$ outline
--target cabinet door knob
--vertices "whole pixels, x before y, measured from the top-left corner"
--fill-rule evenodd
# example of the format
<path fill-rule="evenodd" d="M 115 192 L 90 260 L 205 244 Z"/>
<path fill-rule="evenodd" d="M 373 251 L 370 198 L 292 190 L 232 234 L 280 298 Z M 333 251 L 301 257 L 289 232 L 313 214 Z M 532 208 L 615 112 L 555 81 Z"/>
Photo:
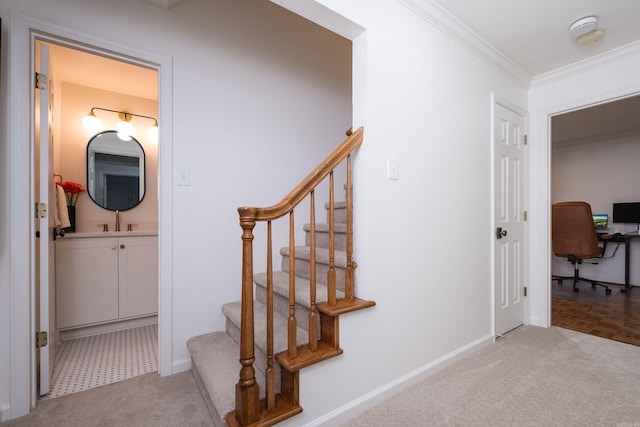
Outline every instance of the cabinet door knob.
<path fill-rule="evenodd" d="M 120 247 L 120 249 L 125 249 L 125 244 L 121 244 Z"/>
<path fill-rule="evenodd" d="M 111 250 L 116 250 L 117 248 L 116 244 L 115 246 L 114 244 L 111 248 Z"/>

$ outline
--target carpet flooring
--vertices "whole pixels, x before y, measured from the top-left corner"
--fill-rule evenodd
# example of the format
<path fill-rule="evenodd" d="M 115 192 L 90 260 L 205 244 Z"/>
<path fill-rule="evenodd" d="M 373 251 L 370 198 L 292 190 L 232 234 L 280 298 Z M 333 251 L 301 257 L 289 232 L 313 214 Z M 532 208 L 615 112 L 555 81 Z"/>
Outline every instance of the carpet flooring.
<path fill-rule="evenodd" d="M 498 339 L 495 344 L 486 346 L 408 388 L 344 424 L 348 427 L 433 426 L 635 426 L 640 426 L 640 347 L 630 345 L 556 327 L 546 328 L 523 326 Z M 28 415 L 5 423 L 1 427 L 114 426 L 148 427 L 189 426 L 209 426 L 213 424 L 191 371 L 163 378 L 152 373 L 82 392 L 43 401 Z M 297 426 L 294 418 L 284 425 Z"/>
<path fill-rule="evenodd" d="M 630 345 L 556 327 L 542 328 L 523 326 L 507 334 L 493 345 L 487 346 L 384 402 L 345 424 L 349 427 L 416 426 L 579 426 L 640 426 L 640 348 Z"/>

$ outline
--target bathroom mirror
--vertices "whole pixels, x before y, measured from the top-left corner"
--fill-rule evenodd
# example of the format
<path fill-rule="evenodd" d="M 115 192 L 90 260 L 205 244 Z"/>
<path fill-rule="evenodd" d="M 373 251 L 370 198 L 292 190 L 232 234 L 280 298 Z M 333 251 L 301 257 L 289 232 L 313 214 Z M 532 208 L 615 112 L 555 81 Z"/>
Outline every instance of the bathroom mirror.
<path fill-rule="evenodd" d="M 135 138 L 126 141 L 119 138 L 116 131 L 108 130 L 97 134 L 90 139 L 87 146 L 87 190 L 89 195 L 94 202 L 103 208 L 114 211 L 131 209 L 140 203 L 144 196 L 145 190 L 145 156 L 143 148 Z"/>

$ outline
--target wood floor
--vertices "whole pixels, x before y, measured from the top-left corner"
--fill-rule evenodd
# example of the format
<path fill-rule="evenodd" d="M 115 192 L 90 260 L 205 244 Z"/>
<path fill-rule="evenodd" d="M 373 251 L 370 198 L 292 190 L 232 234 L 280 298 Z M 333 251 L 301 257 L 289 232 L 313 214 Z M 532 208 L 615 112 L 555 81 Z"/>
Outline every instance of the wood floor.
<path fill-rule="evenodd" d="M 552 308 L 551 321 L 552 325 L 578 331 L 605 338 L 640 346 L 640 287 L 635 287 L 624 293 L 619 293 L 613 296 L 607 304 L 590 304 L 552 297 Z"/>

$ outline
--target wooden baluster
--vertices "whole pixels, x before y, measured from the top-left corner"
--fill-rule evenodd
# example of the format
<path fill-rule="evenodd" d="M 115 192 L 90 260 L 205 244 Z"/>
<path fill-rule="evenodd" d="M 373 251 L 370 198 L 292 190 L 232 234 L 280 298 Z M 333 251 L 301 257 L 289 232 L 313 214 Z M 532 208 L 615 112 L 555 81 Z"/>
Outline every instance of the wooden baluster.
<path fill-rule="evenodd" d="M 289 307 L 288 330 L 288 358 L 294 358 L 297 356 L 297 321 L 295 315 L 295 254 L 294 213 L 293 209 L 290 213 L 289 242 Z"/>
<path fill-rule="evenodd" d="M 334 174 L 332 170 L 329 175 L 330 178 L 329 183 L 330 187 L 329 196 L 329 263 L 327 277 L 328 296 L 327 294 L 328 301 L 328 305 L 332 307 L 336 306 L 336 283 L 335 260 L 335 246 L 334 237 L 335 219 L 334 182 Z"/>
<path fill-rule="evenodd" d="M 318 322 L 318 317 L 316 303 L 316 239 L 315 206 L 315 193 L 313 189 L 310 194 L 310 238 L 309 242 L 310 246 L 310 308 L 308 322 L 308 327 L 309 349 L 312 351 L 317 351 L 318 345 L 318 332 L 317 328 Z"/>
<path fill-rule="evenodd" d="M 241 211 L 240 224 L 243 230 L 242 238 L 243 242 L 242 275 L 242 291 L 241 302 L 242 312 L 241 316 L 240 359 L 241 366 L 239 381 L 236 385 L 236 418 L 241 425 L 248 425 L 258 420 L 260 415 L 259 387 L 255 378 L 255 370 L 252 364 L 255 360 L 254 351 L 254 318 L 253 295 L 253 266 L 252 247 L 253 235 L 252 231 L 255 226 L 255 221 L 251 219 L 243 219 Z"/>
<path fill-rule="evenodd" d="M 352 259 L 353 245 L 353 190 L 351 170 L 351 155 L 347 155 L 347 177 L 346 200 L 346 255 L 345 286 L 345 303 L 353 303 L 354 299 L 354 263 Z"/>
<path fill-rule="evenodd" d="M 272 253 L 272 222 L 268 220 L 267 225 L 267 317 L 266 321 L 267 331 L 267 358 L 266 381 L 266 398 L 267 410 L 273 410 L 276 405 L 275 394 L 276 396 L 276 383 L 274 363 L 274 329 L 273 318 L 274 304 Z"/>

